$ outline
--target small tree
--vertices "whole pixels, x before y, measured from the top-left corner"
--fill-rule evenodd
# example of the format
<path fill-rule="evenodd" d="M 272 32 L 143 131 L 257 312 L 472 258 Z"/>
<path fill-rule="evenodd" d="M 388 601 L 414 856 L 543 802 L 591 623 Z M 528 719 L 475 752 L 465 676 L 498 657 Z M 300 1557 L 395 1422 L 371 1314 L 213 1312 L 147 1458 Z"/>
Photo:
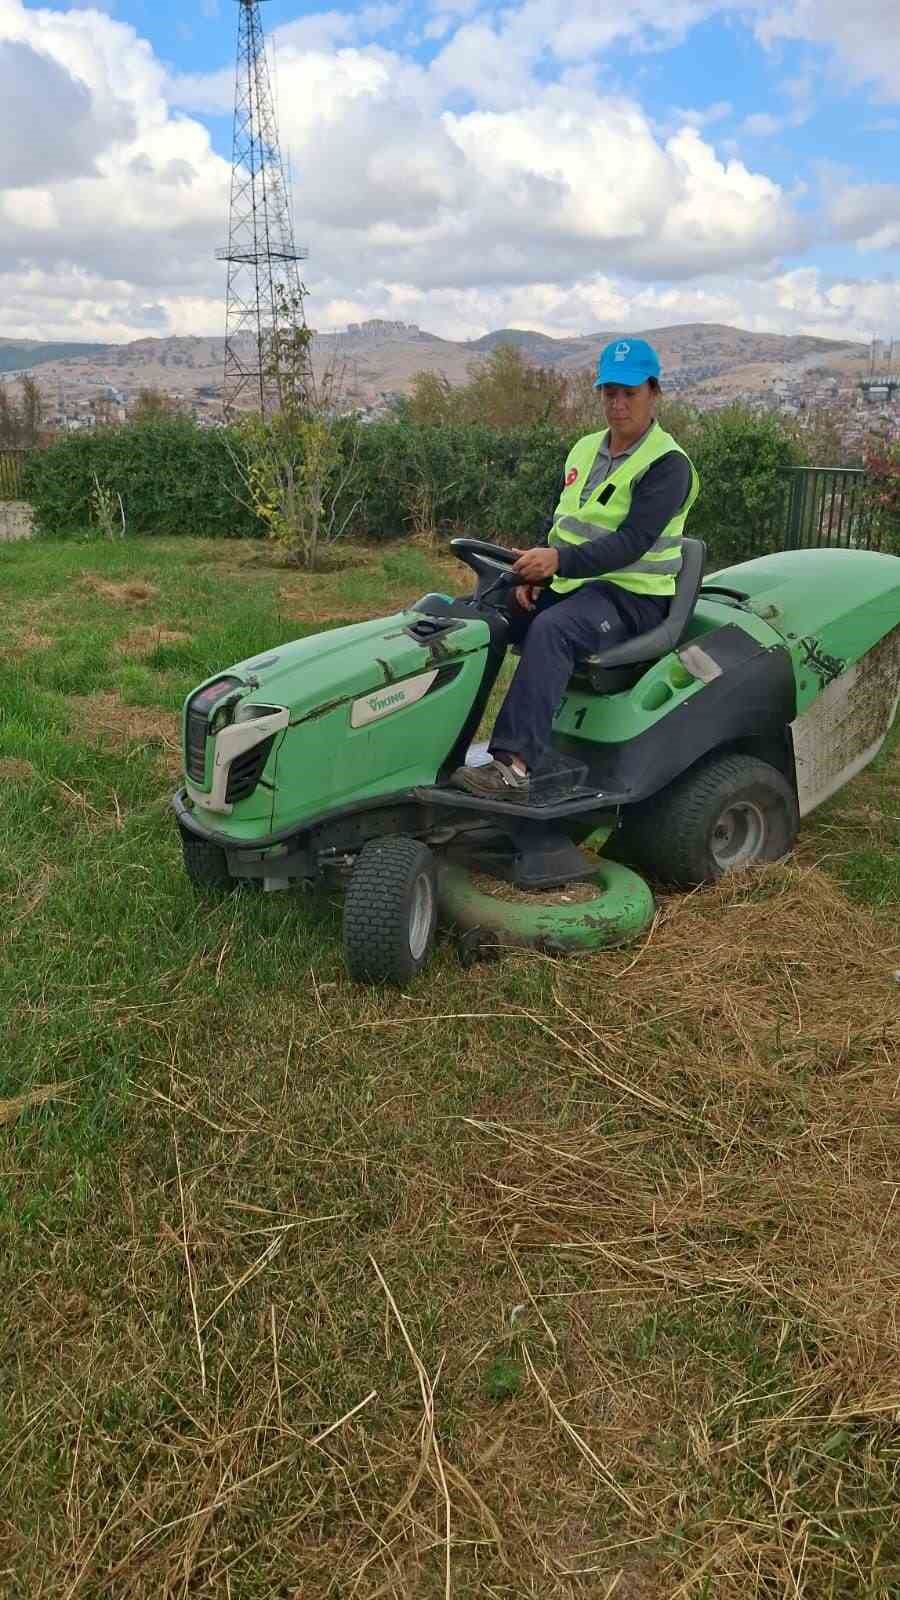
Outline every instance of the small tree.
<path fill-rule="evenodd" d="M 807 408 L 796 419 L 786 420 L 784 424 L 786 434 L 794 441 L 805 463 L 817 467 L 843 466 L 852 464 L 843 436 L 843 420 L 840 413 L 823 406 Z"/>
<path fill-rule="evenodd" d="M 126 535 L 126 518 L 121 494 L 102 483 L 96 471 L 92 475 L 92 489 L 90 499 L 92 519 L 103 537 L 110 540 Z"/>
<path fill-rule="evenodd" d="M 18 384 L 19 394 L 17 401 L 11 394 L 8 386 L 0 384 L 0 448 L 13 449 L 30 449 L 38 444 L 44 413 L 43 398 L 35 380 L 26 374 L 21 377 Z"/>
<path fill-rule="evenodd" d="M 91 404 L 97 427 L 110 427 L 115 425 L 117 420 L 116 407 L 112 397 L 106 393 L 100 393 Z"/>
<path fill-rule="evenodd" d="M 150 386 L 140 388 L 136 399 L 130 410 L 131 421 L 140 422 L 152 421 L 173 415 L 176 408 L 170 398 L 157 388 Z"/>
<path fill-rule="evenodd" d="M 888 444 L 872 440 L 866 448 L 865 465 L 868 475 L 869 497 L 878 545 L 884 552 L 900 554 L 900 444 Z"/>
<path fill-rule="evenodd" d="M 468 364 L 468 382 L 454 387 L 444 375 L 423 371 L 414 375 L 408 411 L 411 420 L 424 424 L 479 423 L 503 430 L 553 423 L 565 426 L 569 396 L 569 379 L 554 369 L 540 367 L 530 360 L 514 342 L 501 342 L 484 359 Z"/>
<path fill-rule="evenodd" d="M 289 561 L 314 571 L 322 548 L 336 541 L 350 526 L 361 502 L 354 489 L 358 478 L 358 430 L 345 418 L 348 365 L 336 357 L 317 376 L 311 358 L 312 335 L 305 321 L 303 293 L 282 297 L 269 349 L 266 373 L 278 397 L 278 410 L 268 419 L 254 414 L 236 424 L 239 443 L 234 459 L 253 508 Z"/>
<path fill-rule="evenodd" d="M 424 425 L 440 425 L 459 420 L 462 391 L 459 387 L 454 388 L 445 374 L 422 370 L 413 375 L 412 392 L 405 404 L 405 414 L 397 420 Z"/>

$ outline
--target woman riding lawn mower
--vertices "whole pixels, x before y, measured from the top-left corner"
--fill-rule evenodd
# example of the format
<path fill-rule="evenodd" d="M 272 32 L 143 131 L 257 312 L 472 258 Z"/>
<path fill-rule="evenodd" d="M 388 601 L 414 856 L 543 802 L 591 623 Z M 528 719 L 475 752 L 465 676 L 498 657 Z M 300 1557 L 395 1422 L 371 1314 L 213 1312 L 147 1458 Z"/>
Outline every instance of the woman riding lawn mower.
<path fill-rule="evenodd" d="M 566 953 L 633 939 L 651 922 L 655 902 L 644 877 L 683 886 L 713 881 L 732 870 L 778 859 L 791 851 L 801 819 L 863 769 L 876 756 L 893 722 L 900 693 L 900 559 L 860 550 L 794 550 L 735 565 L 704 586 L 705 546 L 685 537 L 672 597 L 662 621 L 602 651 L 579 656 L 553 720 L 549 743 L 522 793 L 484 794 L 449 781 L 484 759 L 470 748 L 510 641 L 507 593 L 522 583 L 512 551 L 460 538 L 450 546 L 477 578 L 469 599 L 429 593 L 395 615 L 306 637 L 217 673 L 188 697 L 183 711 L 185 781 L 174 800 L 189 878 L 203 890 L 224 890 L 252 880 L 269 889 L 345 880 L 344 951 L 350 974 L 359 981 L 405 983 L 425 966 L 440 914 L 470 953 L 481 945 L 518 943 Z M 558 905 L 488 896 L 475 886 L 473 872 L 531 891 L 590 880 L 595 897 Z"/>

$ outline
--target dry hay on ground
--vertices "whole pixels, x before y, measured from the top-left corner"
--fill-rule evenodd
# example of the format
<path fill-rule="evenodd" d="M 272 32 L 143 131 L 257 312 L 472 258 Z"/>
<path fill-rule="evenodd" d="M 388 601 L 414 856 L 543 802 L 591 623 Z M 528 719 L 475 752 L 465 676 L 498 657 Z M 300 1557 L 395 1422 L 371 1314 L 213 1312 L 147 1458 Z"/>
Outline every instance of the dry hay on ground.
<path fill-rule="evenodd" d="M 529 890 L 523 889 L 508 881 L 482 872 L 472 872 L 470 876 L 474 888 L 480 892 L 507 903 L 524 907 L 535 906 L 562 906 L 596 900 L 601 891 L 596 883 L 585 881 L 574 881 L 541 890 Z"/>
<path fill-rule="evenodd" d="M 384 559 L 391 551 L 382 546 L 354 545 L 330 553 L 315 573 L 303 573 L 295 569 L 295 578 L 282 584 L 277 591 L 277 600 L 285 618 L 304 624 L 350 623 L 367 620 L 381 612 L 388 614 L 416 598 L 415 588 L 410 589 L 409 580 L 387 578 L 383 572 Z M 406 539 L 400 548 L 403 553 L 412 550 L 428 559 L 435 582 L 451 590 L 465 587 L 465 572 L 459 562 L 447 558 L 445 550 L 428 541 Z M 342 596 L 341 573 L 357 576 L 364 574 L 371 579 L 382 599 L 367 597 L 349 599 Z"/>
<path fill-rule="evenodd" d="M 57 875 L 57 868 L 45 861 L 32 876 L 21 875 L 13 892 L 3 897 L 5 922 L 7 934 L 14 936 L 21 925 L 26 922 L 44 902 Z"/>
<path fill-rule="evenodd" d="M 891 1498 L 882 1456 L 900 1413 L 900 1227 L 894 1219 L 900 1151 L 900 1008 L 894 975 L 900 964 L 897 931 L 847 899 L 823 872 L 795 863 L 667 902 L 644 948 L 557 967 L 553 1008 L 530 1016 L 550 1061 L 585 1107 L 584 1119 L 562 1130 L 510 1109 L 467 1120 L 479 1142 L 466 1201 L 454 1219 L 486 1259 L 521 1261 L 526 1325 L 536 1334 L 563 1309 L 531 1277 L 527 1263 L 550 1252 L 582 1281 L 564 1307 L 571 1321 L 559 1351 L 527 1368 L 532 1390 L 561 1430 L 571 1422 L 588 1451 L 628 1490 L 627 1529 L 636 1538 L 672 1530 L 678 1485 L 700 1471 L 707 1482 L 692 1527 L 696 1569 L 706 1560 L 716 1596 L 777 1592 L 811 1597 L 851 1591 L 829 1586 L 843 1559 L 839 1547 L 816 1534 L 805 1549 L 800 1508 L 811 1463 L 834 1495 L 856 1493 L 873 1505 Z M 778 1382 L 750 1382 L 741 1401 L 723 1403 L 718 1383 L 747 1360 L 727 1347 L 744 1326 Z M 640 1361 L 615 1348 L 623 1307 L 649 1328 Z M 850 1468 L 821 1457 L 823 1441 L 845 1437 L 869 1442 Z M 732 1483 L 745 1464 L 761 1481 L 751 1517 L 734 1504 Z M 703 1359 L 704 1317 L 725 1319 L 720 1354 Z M 672 1565 L 654 1592 L 667 1597 L 684 1571 Z M 573 1565 L 588 1565 L 587 1539 Z"/>
<path fill-rule="evenodd" d="M 287 587 L 282 587 L 276 593 L 280 614 L 287 620 L 306 625 L 323 625 L 336 622 L 351 623 L 369 620 L 374 612 L 372 602 L 336 602 L 332 604 L 320 603 L 307 591 L 299 592 Z"/>
<path fill-rule="evenodd" d="M 53 638 L 32 628 L 28 627 L 17 633 L 9 642 L 4 644 L 0 653 L 11 656 L 18 656 L 51 648 L 54 643 Z"/>
<path fill-rule="evenodd" d="M 281 1102 L 248 1083 L 243 1055 L 200 1078 L 190 1062 L 172 1098 L 218 1133 L 217 1160 L 252 1137 L 315 1185 L 345 1163 L 362 1163 L 364 1194 L 400 1174 L 358 1243 L 340 1228 L 315 1240 L 308 1310 L 298 1319 L 287 1247 L 269 1281 L 284 1369 L 353 1360 L 351 1395 L 305 1429 L 308 1438 L 358 1403 L 364 1408 L 334 1432 L 312 1470 L 301 1457 L 268 1546 L 287 1540 L 303 1594 L 437 1595 L 449 1517 L 451 1592 L 559 1600 L 593 1597 L 741 1600 L 752 1594 L 852 1600 L 855 1558 L 874 1559 L 857 1508 L 891 1505 L 890 1444 L 900 1406 L 900 1231 L 892 1222 L 900 1153 L 900 1020 L 893 974 L 900 966 L 896 932 L 853 903 L 818 869 L 795 862 L 667 901 L 641 946 L 567 962 L 523 954 L 496 968 L 472 969 L 453 1003 L 431 989 L 388 1003 L 379 995 L 349 1005 L 343 987 L 302 1009 Z M 292 1124 L 293 1084 L 306 1073 L 333 1087 L 367 1074 L 378 1104 L 330 1149 L 318 1144 L 305 1114 Z M 271 1460 L 291 1459 L 295 1435 L 278 1427 L 268 1303 L 261 1291 L 253 1395 L 243 1366 L 241 1407 L 275 1434 Z M 437 1109 L 431 1075 L 458 1039 L 457 1071 L 492 1080 L 499 1056 L 518 1064 L 517 1072 L 460 1120 Z M 497 1350 L 520 1368 L 518 1393 L 502 1406 L 485 1399 L 481 1375 Z M 244 1412 L 228 1416 L 229 1437 L 246 1440 L 243 1476 L 261 1469 Z M 429 1146 L 435 1138 L 464 1146 L 463 1171 L 452 1177 Z M 210 1193 L 192 1236 L 205 1241 L 223 1214 Z M 392 1140 L 369 1145 L 369 1119 L 391 1122 Z M 400 1376 L 374 1372 L 382 1343 L 392 1350 Z M 208 1503 L 186 1450 L 184 1472 L 195 1472 L 189 1504 Z M 199 1560 L 181 1535 L 166 1559 Z M 319 1519 L 320 1468 L 328 1477 L 329 1514 Z M 302 1501 L 310 1538 L 298 1537 L 293 1520 Z M 535 989 L 535 972 L 546 978 L 531 1008 L 516 998 Z M 324 1207 L 342 1216 L 352 1185 Z M 264 1186 L 257 1227 L 275 1203 Z M 225 1519 L 202 1549 L 226 1541 Z M 338 1304 L 349 1276 L 351 1312 Z"/>
<path fill-rule="evenodd" d="M 748 1596 L 846 1600 L 891 1592 L 896 1492 L 889 1475 L 900 1408 L 900 1231 L 894 1224 L 900 1130 L 897 931 L 846 899 L 821 871 L 796 862 L 666 901 L 642 945 L 567 962 L 527 953 L 389 997 L 335 981 L 258 997 L 258 1011 L 221 1008 L 222 1031 L 198 1020 L 194 977 L 203 968 L 227 989 L 241 901 L 179 973 L 184 995 L 135 1076 L 138 1112 L 109 1203 L 107 1274 L 92 1282 L 78 1260 L 77 1300 L 64 1298 L 41 1257 L 13 1307 L 25 1372 L 33 1344 L 47 1364 L 46 1393 L 58 1392 L 71 1468 L 54 1480 L 55 1561 L 75 1506 L 79 1540 L 58 1584 L 141 1600 L 181 1590 L 213 1595 L 220 1571 L 234 1571 L 234 1593 L 472 1600 L 748 1600 Z M 502 1402 L 486 1396 L 484 1373 L 498 1354 L 518 1368 L 518 1390 Z M 447 1091 L 451 1073 L 475 1088 L 459 1116 Z M 883 1508 L 874 1535 L 862 1515 Z"/>
<path fill-rule="evenodd" d="M 16 783 L 29 781 L 35 774 L 35 769 L 32 763 L 26 760 L 15 758 L 2 758 L 0 762 L 0 782 Z"/>
<path fill-rule="evenodd" d="M 0 1127 L 13 1123 L 27 1111 L 45 1104 L 49 1101 L 63 1099 L 75 1085 L 73 1081 L 36 1087 L 19 1096 L 9 1099 L 0 1099 Z"/>
<path fill-rule="evenodd" d="M 155 585 L 143 580 L 131 580 L 123 582 L 115 582 L 84 571 L 81 576 L 82 585 L 95 594 L 119 605 L 141 604 L 157 596 L 159 591 Z"/>
<path fill-rule="evenodd" d="M 76 738 L 106 744 L 118 751 L 135 744 L 160 747 L 168 771 L 180 771 L 181 759 L 177 717 L 175 713 L 152 707 L 126 705 L 112 692 L 100 692 L 87 696 L 69 696 L 67 701 L 72 717 Z"/>
<path fill-rule="evenodd" d="M 148 655 L 161 646 L 178 644 L 190 642 L 190 635 L 184 631 L 169 629 L 161 625 L 150 624 L 137 627 L 130 631 L 128 635 L 116 642 L 115 649 L 119 655 L 140 657 Z"/>

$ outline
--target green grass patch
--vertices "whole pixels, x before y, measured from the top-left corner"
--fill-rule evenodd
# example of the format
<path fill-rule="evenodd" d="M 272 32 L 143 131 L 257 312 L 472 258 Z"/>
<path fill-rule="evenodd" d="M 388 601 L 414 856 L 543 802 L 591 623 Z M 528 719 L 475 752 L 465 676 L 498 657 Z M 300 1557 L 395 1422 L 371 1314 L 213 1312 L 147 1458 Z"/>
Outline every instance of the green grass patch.
<path fill-rule="evenodd" d="M 448 564 L 420 549 L 365 555 L 311 579 L 270 566 L 263 551 L 180 541 L 0 547 L 0 578 L 12 596 L 0 736 L 0 1350 L 0 1570 L 9 1596 L 159 1600 L 159 1596 L 444 1596 L 475 1600 L 491 1595 L 561 1600 L 593 1595 L 882 1600 L 900 1591 L 896 1177 L 900 1148 L 895 922 L 897 745 L 805 827 L 800 862 L 710 893 L 671 897 L 647 946 L 566 963 L 526 954 L 465 970 L 445 942 L 428 972 L 401 995 L 353 989 L 343 972 L 337 895 L 240 893 L 207 903 L 188 887 L 171 813 L 174 712 L 197 679 L 299 631 L 397 607 L 420 591 L 453 587 Z"/>

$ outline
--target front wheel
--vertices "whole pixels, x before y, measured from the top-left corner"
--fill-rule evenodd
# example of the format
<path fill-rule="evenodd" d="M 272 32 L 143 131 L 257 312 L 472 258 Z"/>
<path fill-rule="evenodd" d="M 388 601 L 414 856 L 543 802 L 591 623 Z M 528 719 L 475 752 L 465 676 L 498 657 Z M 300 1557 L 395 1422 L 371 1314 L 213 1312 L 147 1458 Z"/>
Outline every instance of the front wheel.
<path fill-rule="evenodd" d="M 424 968 L 432 952 L 437 922 L 436 864 L 431 850 L 414 839 L 402 836 L 367 842 L 355 862 L 346 893 L 343 922 L 344 955 L 349 974 L 357 983 L 404 985 Z"/>
<path fill-rule="evenodd" d="M 799 813 L 794 787 L 776 768 L 756 758 L 739 753 L 709 758 L 634 812 L 625 822 L 616 849 L 624 858 L 660 881 L 687 887 L 715 881 L 730 872 L 780 860 L 793 849 L 799 826 Z"/>
<path fill-rule="evenodd" d="M 220 846 L 197 837 L 182 828 L 181 837 L 184 864 L 186 875 L 196 890 L 204 895 L 226 893 L 235 888 L 235 881 L 228 871 L 226 852 Z"/>

